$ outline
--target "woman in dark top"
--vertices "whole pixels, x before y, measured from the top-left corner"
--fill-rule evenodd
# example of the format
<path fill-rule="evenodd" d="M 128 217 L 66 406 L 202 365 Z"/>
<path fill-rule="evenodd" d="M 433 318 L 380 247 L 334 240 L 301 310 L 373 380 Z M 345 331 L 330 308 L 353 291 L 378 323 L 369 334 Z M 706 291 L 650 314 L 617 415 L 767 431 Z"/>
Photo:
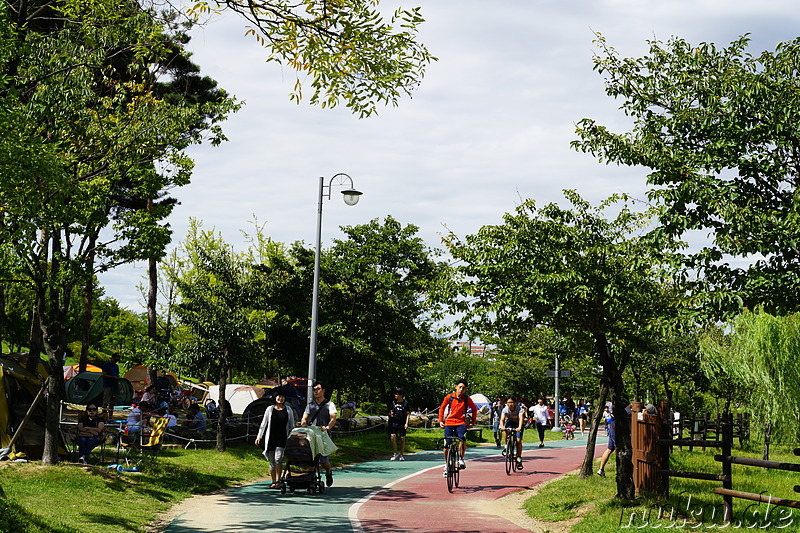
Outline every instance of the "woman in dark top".
<path fill-rule="evenodd" d="M 100 442 L 104 428 L 104 419 L 97 416 L 98 409 L 96 405 L 91 404 L 87 406 L 86 415 L 78 420 L 77 433 L 76 442 L 78 446 L 79 454 L 79 461 L 85 465 L 92 449 Z"/>
<path fill-rule="evenodd" d="M 279 488 L 282 471 L 283 454 L 288 434 L 295 425 L 294 411 L 285 403 L 285 395 L 279 391 L 275 397 L 276 405 L 269 406 L 264 415 L 255 443 L 257 445 L 264 441 L 264 454 L 270 464 L 270 474 L 272 481 L 270 488 Z"/>

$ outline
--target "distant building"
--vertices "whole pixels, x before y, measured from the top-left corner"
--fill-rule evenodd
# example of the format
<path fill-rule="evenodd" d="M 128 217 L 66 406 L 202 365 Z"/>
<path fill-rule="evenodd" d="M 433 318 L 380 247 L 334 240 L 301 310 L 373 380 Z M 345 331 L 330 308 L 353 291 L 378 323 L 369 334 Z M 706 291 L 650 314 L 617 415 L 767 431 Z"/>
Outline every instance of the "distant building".
<path fill-rule="evenodd" d="M 472 355 L 483 357 L 494 355 L 496 353 L 496 349 L 489 346 L 472 344 L 470 341 L 455 341 L 451 343 L 451 347 L 454 353 L 467 348 Z"/>

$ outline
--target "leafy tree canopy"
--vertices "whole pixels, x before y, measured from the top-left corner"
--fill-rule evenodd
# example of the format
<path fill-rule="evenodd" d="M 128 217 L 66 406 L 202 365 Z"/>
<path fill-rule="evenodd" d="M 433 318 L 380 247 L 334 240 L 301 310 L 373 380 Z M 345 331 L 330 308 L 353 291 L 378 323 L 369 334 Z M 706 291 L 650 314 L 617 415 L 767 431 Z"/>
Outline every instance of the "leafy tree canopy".
<path fill-rule="evenodd" d="M 622 111 L 634 121 L 629 132 L 615 133 L 591 119 L 580 120 L 573 146 L 606 162 L 649 168 L 648 183 L 654 187 L 650 195 L 666 207 L 660 217 L 666 231 L 679 236 L 691 230 L 711 231 L 712 242 L 691 257 L 689 264 L 699 269 L 700 279 L 716 289 L 716 311 L 738 311 L 740 294 L 746 305 L 763 304 L 768 311 L 787 312 L 797 310 L 800 299 L 800 269 L 798 181 L 800 134 L 795 126 L 800 119 L 800 87 L 797 83 L 797 65 L 800 58 L 800 39 L 781 43 L 774 50 L 752 55 L 746 50 L 750 40 L 745 36 L 722 48 L 708 42 L 695 45 L 677 37 L 666 42 L 650 41 L 650 51 L 640 58 L 623 58 L 599 36 L 600 53 L 595 59 L 595 69 L 605 77 L 607 95 L 620 100 Z M 724 262 L 729 255 L 753 260 L 751 267 L 735 269 Z"/>
<path fill-rule="evenodd" d="M 311 90 L 310 103 L 330 108 L 342 102 L 362 118 L 374 114 L 378 104 L 391 104 L 396 106 L 401 95 L 410 95 L 424 77 L 426 66 L 436 59 L 417 39 L 419 27 L 424 21 L 419 8 L 406 9 L 400 8 L 388 17 L 380 8 L 380 0 L 220 0 L 217 4 L 237 12 L 251 24 L 247 31 L 269 50 L 269 60 L 285 64 L 309 77 Z M 299 75 L 290 97 L 299 103 L 303 95 L 303 83 Z M 212 10 L 211 2 L 198 2 L 191 10 L 197 16 Z"/>

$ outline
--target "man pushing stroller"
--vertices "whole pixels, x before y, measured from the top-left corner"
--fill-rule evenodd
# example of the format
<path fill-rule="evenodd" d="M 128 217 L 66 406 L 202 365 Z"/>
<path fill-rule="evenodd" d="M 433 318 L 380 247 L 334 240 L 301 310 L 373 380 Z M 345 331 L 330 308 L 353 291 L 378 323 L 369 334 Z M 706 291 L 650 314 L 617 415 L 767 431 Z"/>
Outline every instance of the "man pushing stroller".
<path fill-rule="evenodd" d="M 312 388 L 314 401 L 309 403 L 306 407 L 301 422 L 301 427 L 316 426 L 325 431 L 331 431 L 335 425 L 337 415 L 337 411 L 334 403 L 325 398 L 325 389 L 323 384 L 319 381 L 315 381 Z M 329 488 L 333 483 L 333 479 L 330 461 L 328 456 L 319 456 L 319 464 L 326 470 L 326 484 Z"/>

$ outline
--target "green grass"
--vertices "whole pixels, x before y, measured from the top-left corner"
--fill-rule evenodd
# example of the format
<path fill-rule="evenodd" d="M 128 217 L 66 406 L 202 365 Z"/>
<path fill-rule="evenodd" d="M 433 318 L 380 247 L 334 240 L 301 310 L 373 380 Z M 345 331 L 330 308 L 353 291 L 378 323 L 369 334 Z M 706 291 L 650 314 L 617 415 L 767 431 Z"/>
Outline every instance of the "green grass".
<path fill-rule="evenodd" d="M 38 463 L 0 463 L 0 485 L 9 498 L 0 500 L 0 533 L 71 533 L 75 531 L 105 533 L 143 531 L 157 516 L 185 498 L 235 486 L 268 476 L 268 466 L 258 447 L 250 446 L 230 446 L 224 454 L 208 448 L 187 451 L 181 447 L 166 447 L 161 453 L 155 466 L 145 468 L 139 473 L 118 472 L 102 466 L 81 467 L 73 464 L 62 464 L 46 467 Z M 339 449 L 330 459 L 335 467 L 391 456 L 391 444 L 385 432 L 375 431 L 345 436 L 337 436 L 335 441 Z M 427 431 L 410 430 L 406 442 L 406 453 L 435 449 L 436 441 L 444 435 L 441 429 Z"/>
<path fill-rule="evenodd" d="M 769 506 L 741 499 L 734 499 L 735 522 L 724 529 L 721 518 L 722 498 L 713 493 L 713 488 L 722 486 L 720 482 L 672 478 L 670 482 L 670 498 L 664 502 L 648 497 L 641 497 L 632 502 L 626 502 L 616 499 L 615 464 L 613 455 L 606 468 L 607 478 L 596 476 L 583 480 L 572 474 L 544 487 L 525 503 L 526 512 L 535 519 L 547 522 L 575 521 L 570 531 L 577 533 L 596 533 L 643 529 L 653 530 L 658 529 L 700 530 L 719 529 L 758 530 L 800 532 L 800 511 L 784 507 Z M 794 485 L 800 484 L 800 473 L 796 473 L 732 464 L 733 489 L 745 492 L 762 493 L 794 500 L 800 499 L 793 489 Z M 713 455 L 720 452 L 710 449 L 706 451 L 675 451 L 671 457 L 670 469 L 714 473 L 721 473 L 721 464 L 713 460 Z M 800 463 L 797 457 L 785 449 L 773 449 L 770 460 L 794 463 Z M 760 458 L 760 451 L 734 450 L 733 455 Z"/>

